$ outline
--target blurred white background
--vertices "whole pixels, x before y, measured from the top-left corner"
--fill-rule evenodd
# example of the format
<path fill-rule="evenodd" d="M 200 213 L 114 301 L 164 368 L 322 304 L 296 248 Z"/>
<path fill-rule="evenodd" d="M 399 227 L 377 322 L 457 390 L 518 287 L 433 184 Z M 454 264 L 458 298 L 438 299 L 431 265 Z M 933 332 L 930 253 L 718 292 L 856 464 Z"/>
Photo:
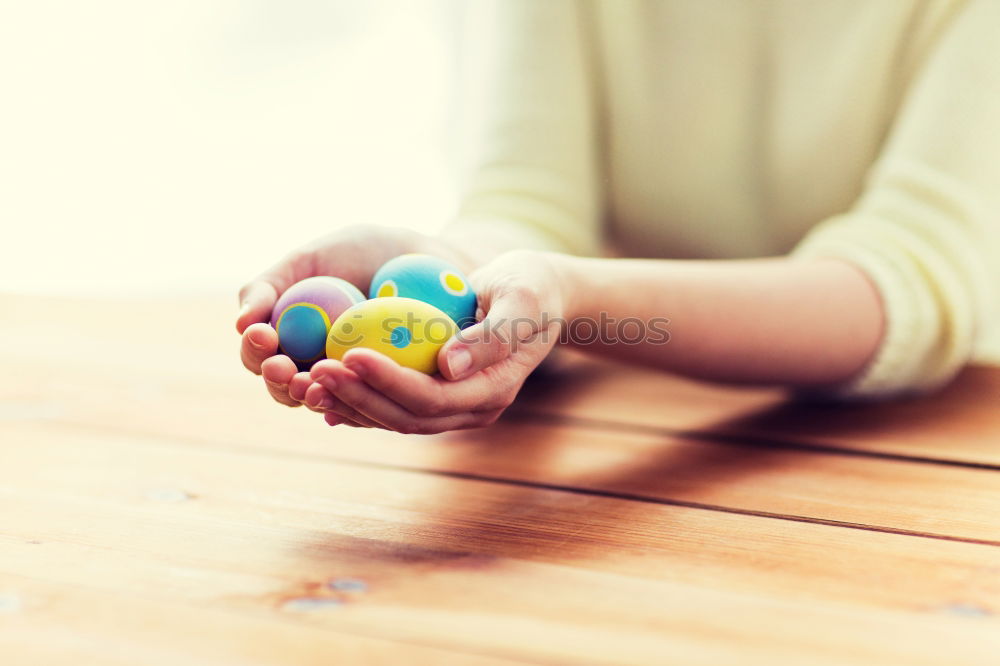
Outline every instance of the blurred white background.
<path fill-rule="evenodd" d="M 36 0 L 20 3 L 0 1 L 0 208 L 0 290 L 80 294 L 232 292 L 291 248 L 342 224 L 363 221 L 400 224 L 432 231 L 446 221 L 454 203 L 446 154 L 454 62 L 451 2 L 430 0 L 174 0 L 168 2 Z"/>

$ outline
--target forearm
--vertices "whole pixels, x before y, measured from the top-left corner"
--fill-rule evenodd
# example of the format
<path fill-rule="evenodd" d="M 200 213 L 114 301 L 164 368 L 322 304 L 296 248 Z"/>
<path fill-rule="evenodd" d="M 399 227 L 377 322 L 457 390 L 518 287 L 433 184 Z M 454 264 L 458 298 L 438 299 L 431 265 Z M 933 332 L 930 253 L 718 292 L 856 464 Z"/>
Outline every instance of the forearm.
<path fill-rule="evenodd" d="M 875 352 L 883 335 L 884 317 L 877 292 L 860 270 L 845 262 L 833 260 L 798 261 L 784 258 L 730 261 L 695 261 L 559 258 L 566 292 L 566 317 L 578 339 L 571 343 L 585 350 L 703 378 L 726 381 L 818 386 L 845 381 L 860 371 Z M 584 319 L 600 322 L 602 315 L 610 322 L 636 317 L 648 325 L 656 318 L 668 318 L 669 342 L 655 332 L 634 345 L 608 338 L 591 343 L 580 338 L 586 333 Z M 621 331 L 634 336 L 635 325 Z M 612 322 L 605 330 L 616 330 Z"/>

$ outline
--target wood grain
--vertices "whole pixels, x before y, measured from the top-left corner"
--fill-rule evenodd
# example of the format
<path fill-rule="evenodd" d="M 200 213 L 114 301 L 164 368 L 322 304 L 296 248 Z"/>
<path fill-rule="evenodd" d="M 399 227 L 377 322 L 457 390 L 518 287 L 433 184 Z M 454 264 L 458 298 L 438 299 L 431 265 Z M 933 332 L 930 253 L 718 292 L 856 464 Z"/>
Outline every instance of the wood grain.
<path fill-rule="evenodd" d="M 327 427 L 316 414 L 275 406 L 237 360 L 231 307 L 217 300 L 87 301 L 0 295 L 0 573 L 0 663 L 387 664 L 571 663 L 576 664 L 993 664 L 1000 649 L 1000 448 L 1000 369 L 970 368 L 943 395 L 882 405 L 835 407 L 789 403 L 782 391 L 714 386 L 591 361 L 561 363 L 535 378 L 507 421 L 489 430 L 427 438 Z"/>
<path fill-rule="evenodd" d="M 212 378 L 197 364 L 188 364 L 182 351 L 161 367 L 150 364 L 145 373 L 102 376 L 103 355 L 65 363 L 46 374 L 35 407 L 48 405 L 51 412 L 40 414 L 41 419 L 77 431 L 163 436 L 198 447 L 214 444 L 240 448 L 263 448 L 324 457 L 614 493 L 635 499 L 695 505 L 721 510 L 768 514 L 782 519 L 823 521 L 849 528 L 869 528 L 1000 544 L 1000 477 L 991 469 L 854 455 L 854 451 L 772 446 L 766 442 L 717 440 L 693 434 L 679 436 L 638 428 L 595 427 L 581 420 L 551 420 L 518 416 L 488 431 L 433 438 L 410 438 L 391 433 L 327 428 L 318 415 L 274 405 L 261 389 L 259 381 L 236 368 L 229 377 Z M 31 376 L 28 361 L 10 361 L 8 367 L 22 367 L 25 376 Z M 101 375 L 100 392 L 88 388 L 95 375 Z M 535 394 L 531 404 L 546 402 Z"/>
<path fill-rule="evenodd" d="M 154 599 L 122 587 L 99 587 L 61 582 L 55 583 L 22 576 L 0 574 L 0 589 L 16 589 L 26 598 L 26 612 L 0 619 L 0 650 L 5 664 L 57 666 L 86 664 L 172 666 L 179 664 L 249 666 L 277 664 L 295 666 L 321 663 L 397 665 L 402 662 L 419 666 L 507 666 L 523 662 L 355 635 L 277 612 L 239 612 L 169 599 L 163 594 Z"/>
<path fill-rule="evenodd" d="M 570 419 L 588 428 L 666 436 L 710 438 L 720 442 L 790 449 L 808 447 L 866 455 L 1000 469 L 1000 419 L 995 418 L 1000 400 L 1000 368 L 969 367 L 945 390 L 929 396 L 882 403 L 847 405 L 813 404 L 791 401 L 784 390 L 725 386 L 688 380 L 641 368 L 627 368 L 568 353 L 547 372 L 540 373 L 526 388 L 513 411 L 539 418 Z M 202 400 L 233 398 L 244 410 L 271 404 L 258 385 L 237 363 L 238 338 L 232 328 L 234 308 L 225 300 L 85 301 L 0 294 L 0 315 L 6 344 L 0 358 L 10 382 L 0 388 L 0 397 L 24 409 L 73 411 L 72 399 L 89 397 L 91 373 L 100 372 L 100 389 L 134 395 L 140 408 L 149 410 L 166 391 L 192 391 Z M 214 406 L 204 403 L 202 416 L 208 421 Z M 79 411 L 89 414 L 95 405 L 84 405 Z M 232 425 L 221 420 L 220 429 Z"/>
<path fill-rule="evenodd" d="M 28 576 L 42 569 L 49 584 L 127 592 L 144 598 L 242 614 L 304 615 L 287 605 L 297 599 L 341 597 L 344 605 L 304 613 L 310 623 L 348 634 L 519 659 L 582 663 L 647 663 L 650 658 L 702 663 L 741 659 L 741 663 L 782 663 L 775 651 L 787 653 L 787 663 L 801 663 L 812 655 L 852 655 L 858 664 L 898 659 L 927 664 L 945 657 L 974 661 L 1000 647 L 1000 622 L 993 616 L 963 618 L 955 608 L 975 608 L 991 613 L 1000 603 L 996 548 L 934 541 L 914 548 L 910 537 L 869 532 L 853 533 L 791 522 L 776 529 L 772 520 L 489 483 L 429 476 L 418 472 L 364 469 L 351 464 L 178 447 L 162 441 L 106 437 L 83 440 L 48 436 L 3 459 L 5 520 L 4 574 Z M 368 592 L 337 595 L 322 585 L 337 577 L 365 581 Z M 900 634 L 918 628 L 922 637 L 899 641 Z"/>
<path fill-rule="evenodd" d="M 571 358 L 537 379 L 517 407 L 524 413 L 559 417 L 595 428 L 715 439 L 722 442 L 790 449 L 808 447 L 822 450 L 849 451 L 892 459 L 909 459 L 1000 470 L 1000 421 L 996 417 L 1000 399 L 1000 368 L 977 366 L 967 367 L 952 384 L 937 393 L 878 403 L 835 404 L 799 399 L 781 390 L 715 385 L 666 375 L 655 371 L 633 367 L 623 373 L 620 366 L 568 354 Z"/>

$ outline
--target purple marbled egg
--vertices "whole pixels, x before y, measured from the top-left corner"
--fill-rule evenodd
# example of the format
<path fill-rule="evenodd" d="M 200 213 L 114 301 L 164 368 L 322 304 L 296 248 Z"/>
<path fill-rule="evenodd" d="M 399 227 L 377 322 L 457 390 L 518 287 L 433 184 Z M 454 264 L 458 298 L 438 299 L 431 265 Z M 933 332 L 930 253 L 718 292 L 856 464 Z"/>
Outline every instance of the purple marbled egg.
<path fill-rule="evenodd" d="M 280 296 L 272 312 L 271 326 L 277 329 L 281 351 L 300 364 L 309 363 L 323 357 L 326 337 L 331 324 L 346 309 L 365 300 L 364 295 L 349 282 L 336 277 L 318 276 L 305 279 L 293 285 Z"/>

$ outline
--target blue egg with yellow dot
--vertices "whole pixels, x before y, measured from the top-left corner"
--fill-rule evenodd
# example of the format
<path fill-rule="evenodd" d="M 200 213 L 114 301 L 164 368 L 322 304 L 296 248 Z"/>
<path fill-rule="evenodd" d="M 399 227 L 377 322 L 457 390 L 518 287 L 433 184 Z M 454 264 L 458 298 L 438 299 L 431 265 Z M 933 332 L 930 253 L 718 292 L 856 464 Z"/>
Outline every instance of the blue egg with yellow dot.
<path fill-rule="evenodd" d="M 415 299 L 432 305 L 448 315 L 461 329 L 475 323 L 477 300 L 468 280 L 457 267 L 440 258 L 424 254 L 403 254 L 385 263 L 375 274 L 369 292 L 369 298 L 398 297 Z"/>

